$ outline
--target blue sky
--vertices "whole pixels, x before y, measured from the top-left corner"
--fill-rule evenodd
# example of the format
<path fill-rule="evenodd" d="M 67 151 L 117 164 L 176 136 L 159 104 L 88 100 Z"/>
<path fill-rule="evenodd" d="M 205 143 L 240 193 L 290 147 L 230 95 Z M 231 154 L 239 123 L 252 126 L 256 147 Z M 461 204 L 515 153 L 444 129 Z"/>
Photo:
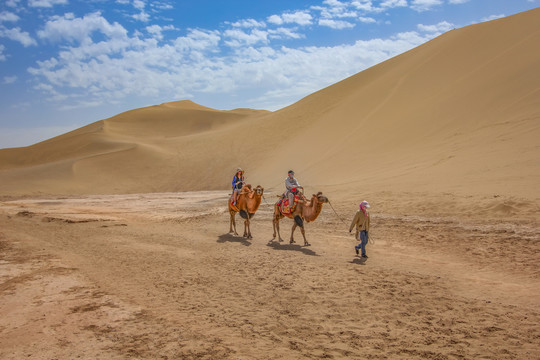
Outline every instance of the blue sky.
<path fill-rule="evenodd" d="M 26 146 L 131 109 L 172 101 L 188 99 L 205 106 L 223 110 L 241 107 L 274 110 L 290 105 L 305 96 L 421 44 L 451 29 L 510 15 L 540 6 L 540 0 L 329 0 L 320 1 L 288 0 L 196 0 L 189 1 L 151 0 L 2 0 L 0 6 L 0 148 Z"/>

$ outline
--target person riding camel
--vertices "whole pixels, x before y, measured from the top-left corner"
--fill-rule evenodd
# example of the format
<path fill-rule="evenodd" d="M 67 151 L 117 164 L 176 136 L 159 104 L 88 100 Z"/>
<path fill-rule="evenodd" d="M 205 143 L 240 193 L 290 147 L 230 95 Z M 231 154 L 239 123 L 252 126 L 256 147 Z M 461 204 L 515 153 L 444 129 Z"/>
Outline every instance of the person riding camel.
<path fill-rule="evenodd" d="M 238 168 L 233 178 L 232 183 L 233 192 L 232 199 L 232 204 L 236 206 L 237 199 L 238 193 L 242 188 L 245 184 L 244 173 L 243 169 L 239 168 Z"/>
<path fill-rule="evenodd" d="M 288 171 L 288 176 L 285 181 L 286 190 L 287 189 L 283 195 L 284 198 L 287 197 L 289 201 L 289 209 L 293 210 L 292 209 L 294 205 L 294 197 L 295 195 L 298 191 L 298 189 L 303 189 L 303 188 L 298 182 L 294 175 L 295 174 L 293 170 L 289 170 L 291 171 Z"/>

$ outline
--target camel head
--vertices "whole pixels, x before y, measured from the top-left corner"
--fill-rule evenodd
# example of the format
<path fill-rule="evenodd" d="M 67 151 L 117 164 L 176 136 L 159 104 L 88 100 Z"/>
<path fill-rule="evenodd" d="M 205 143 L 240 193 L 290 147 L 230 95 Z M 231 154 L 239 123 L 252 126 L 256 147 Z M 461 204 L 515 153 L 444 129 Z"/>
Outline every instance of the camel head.
<path fill-rule="evenodd" d="M 312 197 L 312 199 L 314 199 L 316 198 L 319 203 L 328 203 L 329 201 L 327 197 L 322 194 L 322 192 L 318 192 L 317 194 L 313 194 Z"/>
<path fill-rule="evenodd" d="M 257 185 L 257 187 L 253 190 L 255 191 L 257 195 L 262 196 L 264 192 L 264 188 L 259 185 Z"/>

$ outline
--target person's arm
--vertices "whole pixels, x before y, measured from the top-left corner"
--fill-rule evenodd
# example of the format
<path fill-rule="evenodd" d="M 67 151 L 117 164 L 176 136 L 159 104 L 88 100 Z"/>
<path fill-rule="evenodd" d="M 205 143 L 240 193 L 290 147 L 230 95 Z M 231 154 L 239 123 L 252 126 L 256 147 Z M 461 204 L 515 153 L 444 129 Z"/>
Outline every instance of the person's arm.
<path fill-rule="evenodd" d="M 285 181 L 285 183 L 286 189 L 290 191 L 294 187 L 291 183 L 291 182 L 289 178 L 288 177 Z"/>
<path fill-rule="evenodd" d="M 349 232 L 351 232 L 355 224 L 357 224 L 359 216 L 359 215 L 357 211 L 353 219 L 349 229 Z"/>

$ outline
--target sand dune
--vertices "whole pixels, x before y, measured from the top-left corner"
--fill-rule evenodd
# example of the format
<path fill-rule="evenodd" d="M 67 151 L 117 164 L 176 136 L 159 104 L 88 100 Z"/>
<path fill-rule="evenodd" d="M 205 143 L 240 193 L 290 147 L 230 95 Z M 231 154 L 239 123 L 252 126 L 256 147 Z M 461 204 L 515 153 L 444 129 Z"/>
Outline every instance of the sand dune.
<path fill-rule="evenodd" d="M 0 151 L 0 192 L 5 193 L 114 193 L 214 189 L 225 189 L 234 167 L 241 166 L 246 168 L 252 181 L 273 188 L 279 185 L 287 169 L 294 168 L 305 183 L 312 185 L 360 185 L 378 189 L 448 191 L 459 193 L 503 194 L 538 199 L 540 172 L 538 141 L 540 134 L 540 47 L 540 9 L 535 9 L 518 15 L 451 31 L 421 46 L 313 94 L 290 106 L 274 113 L 244 109 L 225 111 L 214 110 L 188 101 L 173 102 L 130 111 L 30 147 Z"/>

